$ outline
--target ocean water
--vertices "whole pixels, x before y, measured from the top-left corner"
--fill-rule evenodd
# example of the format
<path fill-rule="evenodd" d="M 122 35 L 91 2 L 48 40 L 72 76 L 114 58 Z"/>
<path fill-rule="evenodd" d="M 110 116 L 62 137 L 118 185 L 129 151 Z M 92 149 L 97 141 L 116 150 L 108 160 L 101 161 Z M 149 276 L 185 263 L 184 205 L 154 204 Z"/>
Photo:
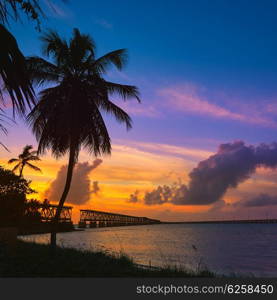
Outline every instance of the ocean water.
<path fill-rule="evenodd" d="M 58 233 L 57 238 L 58 244 L 65 247 L 72 247 L 80 249 L 99 250 L 104 250 L 110 252 L 123 252 L 129 255 L 136 263 L 154 266 L 180 266 L 196 270 L 204 267 L 221 274 L 235 274 L 251 276 L 277 277 L 277 224 L 160 224 L 156 225 L 132 226 L 86 229 L 85 231 L 62 233 Z M 22 239 L 42 243 L 48 243 L 50 238 L 49 234 L 23 236 Z"/>

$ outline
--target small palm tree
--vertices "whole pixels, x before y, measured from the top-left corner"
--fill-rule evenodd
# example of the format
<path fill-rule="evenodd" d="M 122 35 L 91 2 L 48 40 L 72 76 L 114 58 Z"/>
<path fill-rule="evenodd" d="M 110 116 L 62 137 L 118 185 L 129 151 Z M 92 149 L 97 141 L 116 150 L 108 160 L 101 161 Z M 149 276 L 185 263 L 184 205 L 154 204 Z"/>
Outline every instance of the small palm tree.
<path fill-rule="evenodd" d="M 9 164 L 17 163 L 16 164 L 12 170 L 14 172 L 17 170 L 19 170 L 19 176 L 22 177 L 24 167 L 27 166 L 33 170 L 41 172 L 41 169 L 29 162 L 32 161 L 39 161 L 40 159 L 37 155 L 37 151 L 29 151 L 34 147 L 30 145 L 26 145 L 23 149 L 23 152 L 17 157 L 19 158 L 13 158 L 8 161 Z"/>
<path fill-rule="evenodd" d="M 42 154 L 49 148 L 57 159 L 69 152 L 67 175 L 64 189 L 53 221 L 54 227 L 51 237 L 51 243 L 55 248 L 56 242 L 56 230 L 61 211 L 69 191 L 74 167 L 78 159 L 79 152 L 82 146 L 96 156 L 103 154 L 111 154 L 111 141 L 101 111 L 111 115 L 120 123 L 124 123 L 129 130 L 132 126 L 131 119 L 128 114 L 110 100 L 110 96 L 116 94 L 125 99 L 133 97 L 140 101 L 138 90 L 135 86 L 119 84 L 107 81 L 103 77 L 111 64 L 121 70 L 125 64 L 127 56 L 126 49 L 115 50 L 99 58 L 95 58 L 95 43 L 89 35 L 81 34 L 78 29 L 74 29 L 72 37 L 69 42 L 62 38 L 54 31 L 50 31 L 41 37 L 45 56 L 53 58 L 51 62 L 39 57 L 32 57 L 28 60 L 30 73 L 34 81 L 39 84 L 50 83 L 55 83 L 55 86 L 42 90 L 39 95 L 39 101 L 29 115 L 28 120 L 39 143 L 37 153 Z"/>

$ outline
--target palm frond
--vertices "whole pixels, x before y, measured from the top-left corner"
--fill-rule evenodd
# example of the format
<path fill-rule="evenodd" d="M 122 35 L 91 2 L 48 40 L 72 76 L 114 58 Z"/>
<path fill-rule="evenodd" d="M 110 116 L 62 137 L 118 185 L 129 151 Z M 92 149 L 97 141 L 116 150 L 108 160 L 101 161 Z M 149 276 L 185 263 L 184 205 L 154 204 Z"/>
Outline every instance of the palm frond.
<path fill-rule="evenodd" d="M 36 171 L 42 172 L 41 169 L 28 162 L 25 164 L 32 169 Z"/>
<path fill-rule="evenodd" d="M 0 131 L 1 131 L 5 134 L 6 134 L 8 133 L 7 128 L 1 123 L 4 121 L 3 117 L 7 117 L 5 115 L 1 113 L 2 109 L 0 109 Z"/>
<path fill-rule="evenodd" d="M 16 41 L 12 34 L 2 25 L 0 23 L 0 42 L 1 46 L 0 65 L 0 79 L 2 79 L 6 91 L 10 96 L 14 111 L 24 114 L 26 109 L 26 103 L 28 107 L 35 103 L 35 98 L 34 93 L 28 73 L 26 67 L 25 59 L 23 55 L 19 49 Z M 4 102 L 3 97 L 3 90 L 0 89 L 0 101 Z"/>
<path fill-rule="evenodd" d="M 32 155 L 28 157 L 28 161 L 41 161 L 41 160 L 38 156 L 34 155 Z"/>
<path fill-rule="evenodd" d="M 96 48 L 95 43 L 92 38 L 88 35 L 84 34 L 81 34 L 79 30 L 75 27 L 73 31 L 73 36 L 70 41 L 69 45 L 71 61 L 73 64 L 75 68 L 79 68 L 80 64 L 85 61 L 86 61 L 89 56 L 91 58 L 89 59 L 94 59 L 95 51 Z"/>
<path fill-rule="evenodd" d="M 33 20 L 37 22 L 37 29 L 41 28 L 40 27 L 40 17 L 44 17 L 45 16 L 39 4 L 39 0 L 27 0 L 23 1 L 13 0 L 0 0 L 0 21 L 2 24 L 9 23 L 9 19 L 11 19 L 15 21 L 20 20 L 21 15 L 20 12 L 23 12 L 28 18 Z"/>
<path fill-rule="evenodd" d="M 32 151 L 28 154 L 30 154 L 29 157 L 36 156 L 37 156 L 37 150 L 33 150 L 35 151 Z"/>
<path fill-rule="evenodd" d="M 83 145 L 87 149 L 97 157 L 98 156 L 104 154 L 111 154 L 111 140 L 103 118 L 96 104 L 92 102 L 90 105 L 90 114 L 87 115 L 88 119 L 87 122 L 83 122 L 83 126 L 86 126 L 84 131 L 85 135 L 81 139 Z M 95 126 L 90 126 L 93 124 Z"/>
<path fill-rule="evenodd" d="M 16 164 L 14 168 L 13 167 L 12 172 L 14 172 L 21 167 L 21 163 L 17 163 L 19 164 Z"/>
<path fill-rule="evenodd" d="M 12 119 L 5 114 L 4 115 L 3 110 L 4 109 L 0 108 L 0 129 L 3 133 L 7 135 L 8 131 L 6 127 L 3 125 L 3 123 L 8 124 L 10 123 L 7 121 L 11 121 L 11 122 L 15 123 L 15 120 Z"/>
<path fill-rule="evenodd" d="M 53 30 L 50 30 L 44 34 L 41 38 L 42 42 L 43 42 L 42 47 L 43 54 L 49 57 L 51 55 L 55 58 L 55 63 L 59 65 L 60 64 L 67 58 L 68 58 L 69 50 L 68 45 L 65 39 L 62 39 L 57 32 Z"/>
<path fill-rule="evenodd" d="M 117 94 L 121 96 L 124 100 L 126 100 L 130 98 L 134 98 L 139 102 L 141 102 L 140 97 L 140 95 L 137 87 L 135 86 L 128 85 L 124 85 L 116 83 L 105 81 L 105 85 L 107 89 L 107 91 L 111 94 Z"/>
<path fill-rule="evenodd" d="M 103 100 L 98 102 L 97 99 L 95 102 L 97 103 L 98 107 L 116 118 L 116 119 L 119 123 L 123 123 L 126 125 L 126 129 L 129 130 L 132 128 L 132 122 L 131 118 L 126 112 L 109 100 Z"/>
<path fill-rule="evenodd" d="M 106 126 L 100 113 L 96 105 L 88 96 L 86 90 L 82 89 L 77 92 L 79 101 L 80 102 L 76 102 L 76 97 L 66 98 L 67 89 L 62 86 L 46 89 L 41 93 L 39 102 L 30 113 L 27 118 L 30 125 L 39 142 L 38 153 L 41 154 L 47 149 L 51 149 L 54 156 L 59 157 L 65 154 L 69 149 L 72 139 L 76 139 L 78 143 L 78 148 L 83 144 L 85 148 L 97 155 L 104 153 L 110 153 L 110 140 Z"/>
<path fill-rule="evenodd" d="M 60 76 L 58 67 L 42 58 L 35 56 L 31 57 L 28 57 L 26 60 L 27 69 L 30 75 L 31 80 L 35 83 L 39 85 L 43 85 L 46 81 L 47 83 L 51 82 L 55 82 L 59 81 Z"/>
<path fill-rule="evenodd" d="M 0 144 L 7 152 L 11 152 L 10 151 L 1 141 Z"/>
<path fill-rule="evenodd" d="M 1 123 L 0 125 L 0 129 L 3 133 L 4 131 L 4 134 L 7 134 L 8 132 L 6 128 L 7 127 L 4 127 Z"/>
<path fill-rule="evenodd" d="M 9 160 L 8 163 L 9 164 L 13 164 L 11 163 L 17 162 L 20 160 L 16 158 L 13 158 Z"/>
<path fill-rule="evenodd" d="M 91 68 L 92 70 L 97 72 L 98 73 L 106 73 L 107 69 L 112 65 L 114 65 L 117 69 L 121 70 L 125 65 L 128 57 L 126 49 L 120 49 L 108 53 L 94 61 L 92 64 Z"/>
<path fill-rule="evenodd" d="M 23 149 L 22 156 L 24 157 L 28 155 L 31 149 L 33 149 L 33 146 L 31 145 L 26 145 Z"/>

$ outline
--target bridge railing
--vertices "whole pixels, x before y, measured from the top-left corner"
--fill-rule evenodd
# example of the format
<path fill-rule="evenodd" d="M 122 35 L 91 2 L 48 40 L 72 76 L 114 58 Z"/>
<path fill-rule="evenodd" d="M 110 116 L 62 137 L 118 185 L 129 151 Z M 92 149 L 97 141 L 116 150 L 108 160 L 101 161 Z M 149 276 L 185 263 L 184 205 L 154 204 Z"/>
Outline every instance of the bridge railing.
<path fill-rule="evenodd" d="M 86 222 L 90 222 L 91 227 L 102 226 L 115 226 L 132 225 L 136 225 L 151 224 L 158 223 L 161 221 L 157 220 L 151 219 L 144 217 L 140 217 L 113 213 L 93 210 L 80 210 L 80 219 L 79 226 L 82 227 L 86 227 Z"/>
<path fill-rule="evenodd" d="M 41 220 L 45 222 L 49 222 L 52 221 L 56 213 L 58 206 L 59 205 L 53 205 L 52 204 L 45 206 L 46 205 L 41 205 L 41 207 L 39 209 L 39 211 L 41 215 Z M 62 209 L 61 214 L 59 220 L 61 222 L 71 222 L 72 214 L 72 207 L 68 206 L 64 206 Z"/>

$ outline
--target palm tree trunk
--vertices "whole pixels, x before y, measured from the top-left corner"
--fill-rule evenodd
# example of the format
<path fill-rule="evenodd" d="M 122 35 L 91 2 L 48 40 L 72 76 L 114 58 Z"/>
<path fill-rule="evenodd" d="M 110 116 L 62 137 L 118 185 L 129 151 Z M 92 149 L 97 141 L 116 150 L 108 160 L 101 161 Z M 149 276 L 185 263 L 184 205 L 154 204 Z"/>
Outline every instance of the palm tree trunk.
<path fill-rule="evenodd" d="M 23 169 L 23 165 L 20 169 L 20 173 L 19 176 L 22 177 Z"/>
<path fill-rule="evenodd" d="M 56 247 L 56 237 L 58 226 L 60 215 L 65 201 L 69 191 L 72 179 L 73 171 L 75 164 L 75 147 L 71 145 L 70 149 L 68 166 L 65 186 L 57 208 L 55 216 L 53 220 L 51 235 L 51 241 L 50 243 L 52 248 L 55 249 Z"/>

